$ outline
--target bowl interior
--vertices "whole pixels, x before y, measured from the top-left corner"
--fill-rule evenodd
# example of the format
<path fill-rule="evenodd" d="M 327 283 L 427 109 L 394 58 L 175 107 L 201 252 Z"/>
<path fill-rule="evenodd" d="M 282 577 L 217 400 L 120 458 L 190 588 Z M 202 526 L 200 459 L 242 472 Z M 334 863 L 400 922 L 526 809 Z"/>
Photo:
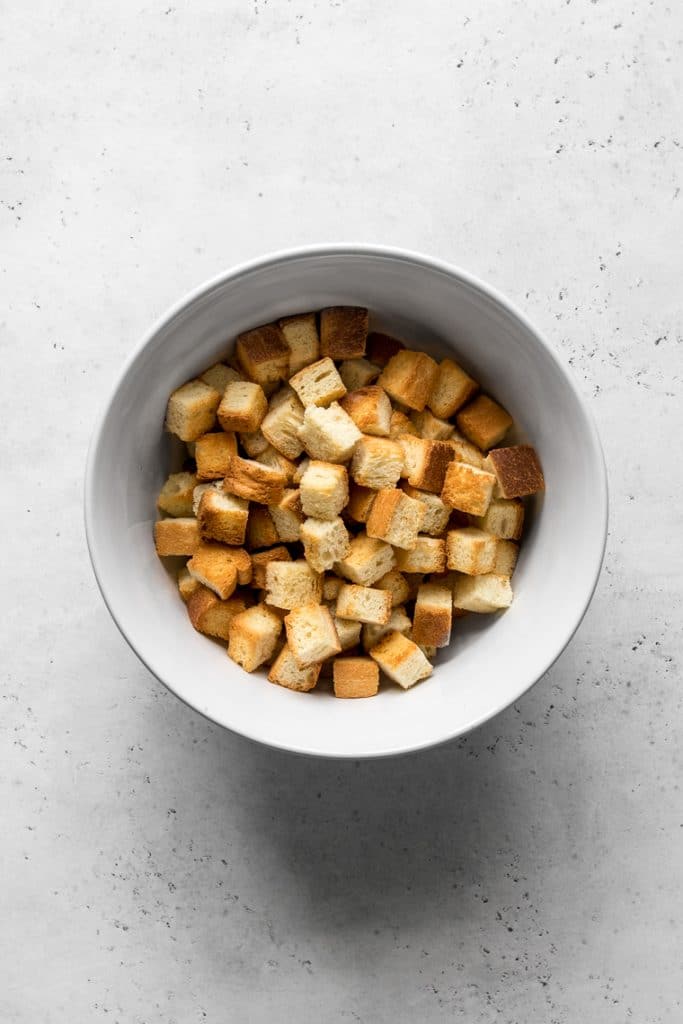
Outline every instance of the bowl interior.
<path fill-rule="evenodd" d="M 159 324 L 126 366 L 92 443 L 86 483 L 86 524 L 93 563 L 106 603 L 125 637 L 152 672 L 187 703 L 216 722 L 262 742 L 298 751 L 331 756 L 377 756 L 420 748 L 461 734 L 509 705 L 542 675 L 567 643 L 585 611 L 599 573 L 606 530 L 606 489 L 602 455 L 595 431 L 568 376 L 529 324 L 499 297 L 464 274 L 413 255 L 348 248 L 285 254 L 241 269 L 202 289 Z M 520 436 L 536 444 L 544 468 L 548 490 L 531 513 L 514 579 L 515 602 L 505 614 L 455 620 L 452 646 L 439 654 L 434 675 L 408 692 L 387 686 L 372 700 L 336 701 L 329 693 L 297 694 L 270 684 L 260 672 L 249 676 L 227 658 L 224 648 L 193 631 L 173 581 L 155 554 L 152 538 L 156 496 L 170 468 L 171 447 L 162 427 L 168 393 L 228 351 L 237 333 L 276 317 L 332 304 L 368 305 L 374 324 L 437 356 L 450 354 L 511 411 Z"/>

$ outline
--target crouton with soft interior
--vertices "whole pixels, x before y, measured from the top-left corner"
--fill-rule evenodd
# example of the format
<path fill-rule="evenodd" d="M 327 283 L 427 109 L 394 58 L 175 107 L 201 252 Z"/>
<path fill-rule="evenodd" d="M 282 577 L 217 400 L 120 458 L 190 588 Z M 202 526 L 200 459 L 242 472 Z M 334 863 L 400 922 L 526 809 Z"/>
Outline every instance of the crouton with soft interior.
<path fill-rule="evenodd" d="M 448 440 L 454 451 L 456 460 L 467 463 L 480 469 L 486 468 L 483 453 L 473 444 L 456 431 Z"/>
<path fill-rule="evenodd" d="M 380 367 L 364 358 L 344 360 L 339 367 L 339 374 L 346 388 L 349 392 L 362 388 L 371 384 L 376 380 L 380 372 Z"/>
<path fill-rule="evenodd" d="M 369 385 L 350 392 L 341 400 L 340 405 L 349 415 L 359 429 L 366 435 L 388 437 L 390 430 L 392 407 L 386 392 L 380 387 L 376 385 Z"/>
<path fill-rule="evenodd" d="M 305 409 L 303 426 L 299 429 L 299 436 L 308 455 L 313 459 L 338 463 L 346 462 L 351 456 L 362 435 L 352 420 L 337 403 L 333 402 L 328 408 L 310 406 Z"/>
<path fill-rule="evenodd" d="M 349 553 L 334 566 L 337 574 L 354 583 L 369 586 L 375 582 L 396 566 L 396 558 L 394 550 L 391 546 L 380 540 L 368 537 L 364 532 L 351 539 Z"/>
<path fill-rule="evenodd" d="M 395 547 L 410 550 L 415 547 L 425 513 L 424 504 L 410 497 L 401 489 L 393 488 L 379 490 L 366 524 L 367 535 L 384 541 Z"/>
<path fill-rule="evenodd" d="M 318 519 L 335 519 L 346 505 L 349 497 L 348 474 L 344 466 L 328 462 L 309 460 L 300 482 L 301 505 L 304 513 L 308 516 Z"/>
<path fill-rule="evenodd" d="M 261 506 L 252 505 L 249 509 L 249 516 L 247 526 L 247 544 L 250 550 L 268 548 L 278 543 L 279 536 L 272 518 L 268 509 Z"/>
<path fill-rule="evenodd" d="M 496 491 L 502 497 L 508 499 L 525 497 L 545 490 L 544 477 L 538 456 L 534 448 L 528 445 L 519 445 L 505 448 L 492 449 L 486 458 L 486 468 L 495 474 L 497 485 Z"/>
<path fill-rule="evenodd" d="M 513 598 L 512 590 L 508 576 L 491 573 L 483 575 L 459 577 L 454 586 L 453 597 L 454 607 L 461 610 L 477 613 L 491 613 L 510 606 Z"/>
<path fill-rule="evenodd" d="M 288 373 L 289 377 L 305 366 L 317 360 L 319 355 L 319 338 L 316 320 L 316 314 L 311 312 L 287 317 L 279 320 L 279 327 L 290 349 Z"/>
<path fill-rule="evenodd" d="M 410 435 L 418 437 L 419 433 L 417 428 L 412 422 L 408 415 L 401 411 L 394 408 L 392 412 L 390 420 L 389 437 L 397 441 L 403 435 Z"/>
<path fill-rule="evenodd" d="M 442 536 L 447 526 L 451 510 L 443 501 L 439 495 L 413 487 L 407 483 L 403 483 L 403 490 L 408 496 L 422 503 L 424 510 L 424 514 L 420 528 L 420 532 L 433 536 Z"/>
<path fill-rule="evenodd" d="M 458 428 L 466 438 L 482 450 L 488 450 L 499 443 L 513 424 L 512 418 L 506 410 L 487 395 L 480 395 L 459 411 L 456 416 L 456 421 Z"/>
<path fill-rule="evenodd" d="M 233 455 L 237 455 L 237 442 L 234 434 L 221 431 L 205 433 L 197 439 L 195 445 L 195 456 L 198 480 L 203 481 L 219 480 L 225 476 L 229 465 L 229 460 Z"/>
<path fill-rule="evenodd" d="M 390 620 L 392 609 L 391 595 L 389 591 L 352 584 L 344 584 L 340 589 L 336 606 L 336 614 L 343 618 L 369 623 L 384 624 Z"/>
<path fill-rule="evenodd" d="M 197 519 L 189 517 L 177 517 L 159 520 L 154 525 L 154 537 L 157 554 L 161 557 L 172 556 L 186 556 L 193 555 L 200 543 L 200 534 Z"/>
<path fill-rule="evenodd" d="M 270 561 L 266 567 L 266 603 L 282 609 L 290 610 L 298 606 L 322 601 L 322 576 L 313 570 L 305 560 L 301 559 L 290 562 L 282 561 Z"/>
<path fill-rule="evenodd" d="M 263 389 L 259 384 L 249 381 L 237 381 L 227 385 L 217 412 L 219 422 L 224 431 L 249 433 L 254 432 L 260 427 L 268 408 L 268 403 Z"/>
<path fill-rule="evenodd" d="M 187 564 L 188 571 L 202 584 L 216 593 L 220 598 L 224 600 L 231 596 L 237 586 L 238 578 L 236 562 L 229 548 L 221 544 L 216 543 L 200 542 Z"/>
<path fill-rule="evenodd" d="M 389 591 L 392 596 L 392 606 L 395 607 L 402 604 L 408 599 L 409 589 L 405 576 L 399 570 L 395 569 L 388 572 L 375 583 L 376 588 Z"/>
<path fill-rule="evenodd" d="M 261 385 L 266 395 L 270 395 L 277 387 L 280 381 L 287 378 L 289 371 L 290 349 L 278 324 L 268 324 L 248 331 L 238 336 L 236 344 L 236 353 L 239 364 L 245 375 L 252 381 Z"/>
<path fill-rule="evenodd" d="M 433 583 L 425 583 L 420 586 L 417 596 L 413 615 L 412 638 L 416 643 L 440 648 L 448 645 L 450 641 L 452 624 L 452 590 L 448 587 Z"/>
<path fill-rule="evenodd" d="M 386 438 L 363 436 L 358 442 L 353 453 L 350 469 L 351 476 L 357 484 L 376 490 L 393 487 L 399 480 L 403 466 L 403 450 L 399 443 Z"/>
<path fill-rule="evenodd" d="M 243 380 L 242 375 L 234 368 L 220 361 L 209 368 L 199 375 L 199 379 L 223 394 L 228 384 L 238 381 Z"/>
<path fill-rule="evenodd" d="M 392 632 L 396 631 L 410 638 L 412 630 L 412 623 L 403 606 L 393 608 L 389 619 L 385 624 L 365 623 L 362 629 L 362 644 L 365 651 L 369 651 L 385 636 Z"/>
<path fill-rule="evenodd" d="M 235 617 L 246 609 L 247 605 L 243 596 L 233 596 L 224 601 L 217 597 L 215 592 L 199 584 L 197 589 L 190 597 L 187 604 L 189 618 L 194 628 L 203 634 L 229 640 L 231 624 Z"/>
<path fill-rule="evenodd" d="M 328 356 L 335 360 L 344 360 L 363 357 L 365 353 L 368 329 L 368 312 L 367 308 L 348 306 L 333 306 L 320 311 L 320 351 L 323 356 Z"/>
<path fill-rule="evenodd" d="M 294 390 L 303 406 L 326 407 L 346 394 L 346 388 L 332 359 L 328 357 L 324 357 L 316 362 L 303 368 L 290 378 L 289 384 Z"/>
<path fill-rule="evenodd" d="M 447 468 L 456 456 L 449 442 L 419 438 L 411 435 L 401 435 L 397 440 L 402 447 L 404 463 L 402 473 L 411 486 L 434 493 L 441 493 Z"/>
<path fill-rule="evenodd" d="M 511 540 L 499 540 L 496 546 L 496 553 L 492 573 L 510 577 L 513 573 L 515 568 L 519 552 L 519 546 Z"/>
<path fill-rule="evenodd" d="M 505 540 L 519 540 L 522 534 L 524 519 L 524 504 L 518 499 L 498 499 L 494 498 L 483 516 L 476 519 L 476 525 L 483 530 Z"/>
<path fill-rule="evenodd" d="M 166 514 L 175 517 L 188 517 L 192 515 L 193 493 L 194 489 L 197 484 L 197 475 L 187 472 L 171 473 L 163 485 L 157 499 L 157 507 Z"/>
<path fill-rule="evenodd" d="M 301 506 L 300 493 L 298 488 L 289 488 L 284 491 L 282 499 L 276 504 L 269 505 L 268 509 L 278 534 L 279 540 L 285 543 L 293 543 L 299 540 L 301 528 L 304 521 L 304 517 Z"/>
<path fill-rule="evenodd" d="M 254 460 L 262 465 L 267 466 L 283 474 L 287 486 L 292 483 L 296 472 L 296 463 L 288 459 L 269 444 L 267 448 L 260 454 Z"/>
<path fill-rule="evenodd" d="M 291 561 L 291 556 L 289 550 L 283 545 L 277 545 L 275 547 L 252 553 L 251 555 L 252 567 L 252 587 L 259 589 L 266 589 L 266 571 L 267 565 L 274 561 Z"/>
<path fill-rule="evenodd" d="M 405 690 L 419 681 L 431 675 L 433 667 L 418 646 L 399 632 L 395 631 L 382 638 L 369 652 L 371 658 L 376 661 L 382 671 Z"/>
<path fill-rule="evenodd" d="M 446 568 L 446 540 L 419 535 L 415 547 L 411 550 L 395 549 L 396 555 L 396 567 L 403 572 L 423 574 L 441 572 Z"/>
<path fill-rule="evenodd" d="M 202 586 L 191 574 L 184 565 L 180 570 L 177 579 L 179 592 L 183 601 L 187 603 L 194 592 Z"/>
<path fill-rule="evenodd" d="M 365 523 L 369 517 L 377 492 L 371 488 L 363 487 L 355 483 L 351 483 L 349 491 L 349 498 L 345 511 L 354 522 Z"/>
<path fill-rule="evenodd" d="M 342 651 L 346 651 L 357 646 L 360 641 L 362 623 L 357 620 L 341 618 L 335 613 L 333 613 L 333 619 Z"/>
<path fill-rule="evenodd" d="M 282 629 L 282 621 L 278 615 L 264 604 L 260 603 L 247 609 L 234 617 L 230 629 L 228 655 L 248 672 L 252 672 L 269 659 L 274 652 Z"/>
<path fill-rule="evenodd" d="M 423 352 L 404 349 L 392 356 L 380 375 L 378 382 L 394 401 L 398 401 L 412 410 L 421 411 L 428 402 L 438 371 L 437 363 L 429 356 Z"/>
<path fill-rule="evenodd" d="M 284 618 L 284 623 L 289 647 L 298 666 L 302 668 L 321 662 L 335 654 L 340 653 L 341 647 L 332 616 L 327 605 L 309 603 L 292 609 Z"/>
<path fill-rule="evenodd" d="M 383 332 L 370 332 L 368 335 L 366 348 L 367 352 L 367 358 L 374 364 L 380 367 L 386 366 L 390 359 L 400 351 L 405 348 L 404 343 L 398 339 Z"/>
<path fill-rule="evenodd" d="M 320 674 L 321 666 L 320 662 L 303 668 L 299 667 L 288 644 L 285 643 L 272 665 L 268 674 L 268 681 L 298 692 L 308 692 L 316 686 Z"/>
<path fill-rule="evenodd" d="M 224 490 L 243 498 L 267 505 L 277 504 L 283 499 L 285 487 L 285 475 L 281 471 L 252 460 L 243 459 L 237 455 L 230 458 L 224 481 Z"/>
<path fill-rule="evenodd" d="M 260 429 L 250 433 L 243 433 L 238 435 L 240 443 L 249 457 L 256 458 L 269 448 L 269 443 L 267 439 Z"/>
<path fill-rule="evenodd" d="M 217 409 L 221 401 L 222 393 L 199 379 L 190 381 L 173 391 L 168 401 L 165 422 L 165 429 L 187 443 L 194 441 L 203 434 L 211 430 L 215 422 Z"/>
<path fill-rule="evenodd" d="M 336 562 L 343 558 L 348 554 L 350 547 L 350 539 L 344 523 L 339 516 L 332 519 L 319 519 L 310 517 L 305 519 L 300 528 L 300 539 L 303 545 L 306 559 L 317 572 L 323 572 L 332 568 Z"/>
<path fill-rule="evenodd" d="M 479 385 L 463 369 L 450 359 L 446 358 L 439 364 L 438 371 L 428 403 L 429 407 L 436 416 L 444 420 L 452 417 L 454 413 L 473 397 L 479 389 Z"/>
<path fill-rule="evenodd" d="M 213 540 L 232 545 L 240 545 L 244 543 L 247 526 L 249 505 L 246 500 L 224 492 L 215 488 L 209 488 L 202 494 L 197 515 L 202 540 Z"/>
<path fill-rule="evenodd" d="M 450 530 L 446 536 L 446 543 L 447 565 L 449 569 L 469 575 L 477 575 L 489 573 L 493 570 L 496 555 L 497 539 L 491 534 L 474 527 L 467 527 L 462 529 Z"/>
<path fill-rule="evenodd" d="M 198 513 L 200 503 L 203 495 L 206 491 L 214 489 L 219 491 L 223 490 L 223 479 L 217 479 L 210 481 L 197 484 L 193 490 L 192 507 L 192 514 L 196 517 Z"/>
<path fill-rule="evenodd" d="M 289 387 L 275 393 L 270 400 L 268 411 L 261 424 L 261 431 L 272 447 L 289 460 L 297 459 L 304 448 L 297 433 L 303 422 L 304 409 L 296 394 Z"/>
<path fill-rule="evenodd" d="M 474 516 L 484 516 L 491 501 L 495 479 L 494 475 L 468 464 L 454 460 L 448 465 L 441 494 L 443 502 L 452 508 Z"/>
<path fill-rule="evenodd" d="M 419 412 L 413 412 L 410 417 L 411 421 L 415 427 L 420 437 L 433 440 L 446 440 L 452 436 L 454 432 L 454 426 L 450 423 L 433 415 L 427 408 Z"/>
<path fill-rule="evenodd" d="M 379 689 L 379 666 L 369 658 L 359 657 L 346 657 L 344 658 L 336 658 L 333 663 L 333 686 L 335 697 L 343 699 L 350 699 L 371 697 L 377 694 Z"/>

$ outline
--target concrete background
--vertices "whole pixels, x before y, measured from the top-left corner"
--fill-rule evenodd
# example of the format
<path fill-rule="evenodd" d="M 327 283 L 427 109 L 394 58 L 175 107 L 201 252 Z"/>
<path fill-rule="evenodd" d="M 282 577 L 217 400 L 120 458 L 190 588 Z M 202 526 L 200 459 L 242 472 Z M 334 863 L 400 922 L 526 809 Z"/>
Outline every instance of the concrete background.
<path fill-rule="evenodd" d="M 35 1 L 4 5 L 1 42 L 0 235 L 3 518 L 2 659 L 0 1017 L 3 1022 L 253 1022 L 286 1021 L 653 1022 L 681 1021 L 683 813 L 681 797 L 681 208 L 681 12 L 676 5 L 595 0 L 490 0 L 486 4 L 381 0 L 119 3 Z M 526 310 L 577 376 L 601 428 L 611 475 L 612 521 L 605 570 L 585 623 L 557 665 L 519 704 L 461 743 L 413 757 L 378 764 L 320 763 L 269 752 L 211 726 L 179 704 L 138 663 L 109 620 L 88 566 L 80 508 L 84 457 L 92 425 L 125 356 L 152 320 L 189 288 L 236 262 L 292 243 L 358 239 L 412 247 L 461 264 L 501 288 Z"/>

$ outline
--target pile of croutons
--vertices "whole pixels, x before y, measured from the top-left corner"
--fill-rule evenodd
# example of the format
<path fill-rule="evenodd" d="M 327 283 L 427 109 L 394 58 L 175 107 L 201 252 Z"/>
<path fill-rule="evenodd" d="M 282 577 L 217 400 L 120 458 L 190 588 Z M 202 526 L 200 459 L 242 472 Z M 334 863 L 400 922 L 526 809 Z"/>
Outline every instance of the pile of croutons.
<path fill-rule="evenodd" d="M 248 672 L 267 664 L 269 681 L 300 692 L 315 688 L 322 669 L 331 664 L 334 692 L 339 697 L 367 697 L 378 693 L 381 672 L 405 689 L 431 674 L 434 654 L 450 642 L 453 617 L 508 608 L 524 518 L 523 498 L 545 488 L 535 449 L 526 445 L 497 447 L 513 424 L 510 415 L 450 358 L 439 362 L 386 334 L 368 331 L 368 310 L 341 306 L 286 318 L 239 335 L 230 363 L 218 363 L 171 393 L 165 428 L 187 444 L 189 459 L 184 471 L 171 474 L 159 494 L 155 539 L 158 555 L 189 557 L 177 580 L 194 628 L 228 643 L 228 655 Z"/>

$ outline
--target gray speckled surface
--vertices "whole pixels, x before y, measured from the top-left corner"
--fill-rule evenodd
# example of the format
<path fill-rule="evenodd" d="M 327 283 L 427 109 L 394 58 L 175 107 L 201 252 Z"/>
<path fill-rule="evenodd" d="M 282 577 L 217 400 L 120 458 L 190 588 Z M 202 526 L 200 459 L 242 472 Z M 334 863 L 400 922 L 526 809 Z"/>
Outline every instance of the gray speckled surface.
<path fill-rule="evenodd" d="M 681 381 L 680 10 L 674 5 L 618 2 L 362 3 L 162 3 L 99 5 L 41 2 L 6 7 L 3 18 L 0 177 L 3 515 L 5 524 L 0 795 L 3 813 L 0 1019 L 7 1022 L 380 1021 L 677 1023 L 681 1018 L 681 552 L 680 481 Z M 610 469 L 613 515 L 604 575 L 582 628 L 556 666 L 520 703 L 462 743 L 391 763 L 318 763 L 259 749 L 206 723 L 178 703 L 137 663 L 108 618 L 87 564 L 80 506 L 84 455 L 92 424 L 125 355 L 152 319 L 196 283 L 239 260 L 290 244 L 330 239 L 380 241 L 432 252 L 489 279 L 520 303 L 572 367 L 600 425 Z"/>

